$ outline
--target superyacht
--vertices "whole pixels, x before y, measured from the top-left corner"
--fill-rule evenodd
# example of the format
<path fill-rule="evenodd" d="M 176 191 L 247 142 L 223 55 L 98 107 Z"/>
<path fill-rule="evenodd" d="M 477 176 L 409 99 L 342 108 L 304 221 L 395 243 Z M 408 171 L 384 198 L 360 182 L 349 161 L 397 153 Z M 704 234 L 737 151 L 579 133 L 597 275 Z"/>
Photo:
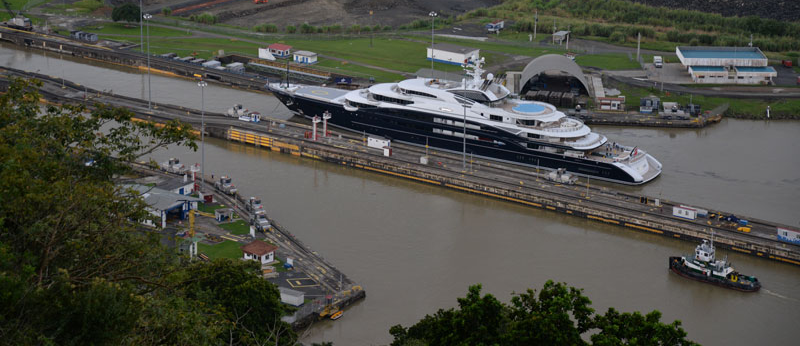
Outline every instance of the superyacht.
<path fill-rule="evenodd" d="M 471 155 L 536 167 L 555 169 L 563 168 L 574 174 L 618 183 L 634 185 L 644 184 L 661 174 L 662 165 L 653 157 L 640 148 L 609 142 L 605 136 L 594 132 L 580 120 L 568 117 L 551 104 L 518 99 L 490 73 L 483 78 L 482 60 L 473 59 L 464 62 L 465 76 L 460 82 L 423 78 L 410 79 L 395 83 L 376 84 L 364 89 L 344 90 L 335 88 L 284 83 L 268 83 L 267 87 L 291 111 L 308 118 L 319 116 L 328 111 L 332 117 L 327 121 L 332 125 L 415 145 L 426 145 L 450 152 L 461 153 L 466 138 L 466 152 Z"/>

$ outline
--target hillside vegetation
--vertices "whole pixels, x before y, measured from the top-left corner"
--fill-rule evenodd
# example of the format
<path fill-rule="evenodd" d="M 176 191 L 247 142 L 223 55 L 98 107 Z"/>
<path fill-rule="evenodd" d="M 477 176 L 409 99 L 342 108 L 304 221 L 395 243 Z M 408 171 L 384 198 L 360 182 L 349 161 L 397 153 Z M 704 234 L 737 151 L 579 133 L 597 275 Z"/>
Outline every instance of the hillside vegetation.
<path fill-rule="evenodd" d="M 800 17 L 800 1 L 792 0 L 628 0 L 653 6 L 660 6 L 671 8 L 692 9 L 712 13 L 716 13 L 726 16 L 737 16 L 742 17 L 754 15 L 759 17 L 766 18 L 790 21 L 797 21 Z"/>
<path fill-rule="evenodd" d="M 511 19 L 515 21 L 514 29 L 523 32 L 532 32 L 534 28 L 534 14 L 538 9 L 539 15 L 538 32 L 547 34 L 553 32 L 553 20 L 556 20 L 557 30 L 563 30 L 568 27 L 578 36 L 590 36 L 604 38 L 613 43 L 622 43 L 633 39 L 639 31 L 645 40 L 656 41 L 666 41 L 690 45 L 707 45 L 746 46 L 753 34 L 753 44 L 767 51 L 787 51 L 800 50 L 800 22 L 791 22 L 761 18 L 756 16 L 740 17 L 726 17 L 719 14 L 688 10 L 649 6 L 622 0 L 507 0 L 502 4 L 491 8 L 474 10 L 460 16 L 461 20 L 475 18 L 488 20 L 498 18 Z"/>

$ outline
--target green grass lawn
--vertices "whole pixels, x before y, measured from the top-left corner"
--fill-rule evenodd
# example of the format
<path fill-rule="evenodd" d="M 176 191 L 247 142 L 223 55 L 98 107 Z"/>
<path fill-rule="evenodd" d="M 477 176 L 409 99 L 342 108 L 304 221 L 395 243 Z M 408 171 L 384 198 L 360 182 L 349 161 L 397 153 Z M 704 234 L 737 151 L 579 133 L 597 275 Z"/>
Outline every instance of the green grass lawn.
<path fill-rule="evenodd" d="M 587 66 L 610 70 L 616 70 L 639 69 L 640 67 L 639 63 L 634 60 L 630 60 L 627 54 L 619 53 L 610 53 L 606 54 L 585 55 L 587 54 L 578 55 L 576 59 L 576 63 L 581 66 Z"/>
<path fill-rule="evenodd" d="M 206 254 L 210 259 L 223 258 L 227 258 L 236 259 L 242 257 L 242 252 L 240 248 L 241 244 L 233 241 L 227 240 L 218 244 L 210 245 L 202 243 L 198 243 L 198 252 Z"/>
<path fill-rule="evenodd" d="M 310 66 L 312 68 L 319 69 L 325 71 L 364 78 L 374 77 L 377 82 L 387 82 L 396 81 L 404 79 L 402 75 L 370 68 L 339 61 L 322 58 L 318 58 L 318 63 Z"/>
<path fill-rule="evenodd" d="M 111 34 L 116 35 L 129 35 L 134 36 L 138 40 L 140 33 L 140 28 L 139 23 L 130 23 L 118 22 L 116 23 L 105 23 L 100 25 L 81 27 L 80 30 L 87 32 L 95 33 L 99 35 Z M 183 30 L 165 28 L 153 26 L 150 26 L 149 31 L 151 38 L 155 36 L 192 36 L 191 32 L 187 33 L 187 31 Z M 145 36 L 147 31 L 145 26 Z"/>
<path fill-rule="evenodd" d="M 202 212 L 210 213 L 214 213 L 214 211 L 221 208 L 225 208 L 226 206 L 219 204 L 213 204 L 209 205 L 205 203 L 198 203 L 198 210 Z"/>
<path fill-rule="evenodd" d="M 626 98 L 626 104 L 629 110 L 634 110 L 638 109 L 640 98 L 652 95 L 658 96 L 662 102 L 677 102 L 682 105 L 688 104 L 690 102 L 701 105 L 703 111 L 709 110 L 726 103 L 730 106 L 725 114 L 728 116 L 742 116 L 760 118 L 766 118 L 766 107 L 770 105 L 771 111 L 771 116 L 775 117 L 788 116 L 795 116 L 800 113 L 800 100 L 794 99 L 767 101 L 759 99 L 738 99 L 715 97 L 710 97 L 699 95 L 678 95 L 674 93 L 663 93 L 656 89 L 638 88 L 625 85 L 615 85 Z"/>
<path fill-rule="evenodd" d="M 565 49 L 543 48 L 530 44 L 525 44 L 525 42 L 504 41 L 492 42 L 483 42 L 474 40 L 460 39 L 445 37 L 436 37 L 434 42 L 446 43 L 450 43 L 464 46 L 477 48 L 482 50 L 481 55 L 486 51 L 492 51 L 517 55 L 529 56 L 534 57 L 546 54 L 564 54 Z M 410 39 L 418 40 L 426 42 L 425 47 L 429 46 L 430 37 L 410 35 L 404 35 L 403 37 Z"/>
<path fill-rule="evenodd" d="M 242 219 L 237 221 L 221 224 L 220 223 L 220 227 L 226 230 L 235 235 L 242 235 L 249 234 L 250 230 L 250 225 Z"/>
<path fill-rule="evenodd" d="M 413 73 L 421 68 L 430 67 L 430 62 L 425 58 L 427 45 L 420 43 L 388 38 L 374 38 L 373 47 L 369 46 L 370 38 L 336 39 L 292 39 L 280 40 L 279 42 L 291 45 L 294 49 L 307 50 L 336 57 L 405 72 Z"/>

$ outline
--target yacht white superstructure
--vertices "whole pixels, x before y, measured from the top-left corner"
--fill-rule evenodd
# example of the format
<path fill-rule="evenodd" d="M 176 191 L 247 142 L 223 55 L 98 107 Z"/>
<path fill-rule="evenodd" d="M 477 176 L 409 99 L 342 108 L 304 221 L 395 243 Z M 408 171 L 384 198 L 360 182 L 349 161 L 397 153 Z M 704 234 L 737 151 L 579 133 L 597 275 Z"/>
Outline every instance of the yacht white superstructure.
<path fill-rule="evenodd" d="M 655 178 L 661 171 L 661 163 L 641 149 L 610 142 L 605 136 L 594 132 L 580 120 L 568 117 L 551 104 L 518 99 L 490 73 L 483 79 L 482 61 L 465 62 L 465 75 L 461 82 L 422 78 L 410 79 L 395 83 L 376 84 L 368 88 L 350 91 L 314 86 L 270 84 L 269 88 L 291 109 L 306 116 L 320 115 L 322 109 L 334 112 L 333 124 L 417 144 L 432 140 L 431 146 L 460 152 L 465 138 L 470 152 L 481 156 L 531 165 L 566 169 L 576 174 L 631 184 L 641 184 Z"/>

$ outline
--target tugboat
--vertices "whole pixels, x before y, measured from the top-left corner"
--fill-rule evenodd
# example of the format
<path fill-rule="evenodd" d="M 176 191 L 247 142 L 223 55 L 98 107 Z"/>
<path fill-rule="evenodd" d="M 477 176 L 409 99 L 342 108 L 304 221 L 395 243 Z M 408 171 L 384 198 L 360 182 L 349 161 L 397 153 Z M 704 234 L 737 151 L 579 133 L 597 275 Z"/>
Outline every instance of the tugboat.
<path fill-rule="evenodd" d="M 704 239 L 701 244 L 696 247 L 694 257 L 688 256 L 675 256 L 669 257 L 669 264 L 670 270 L 681 276 L 727 288 L 747 292 L 756 292 L 761 288 L 761 284 L 756 277 L 743 275 L 737 272 L 727 260 L 727 256 L 722 260 L 715 260 L 715 249 L 713 245 L 713 238 L 711 242 Z"/>

